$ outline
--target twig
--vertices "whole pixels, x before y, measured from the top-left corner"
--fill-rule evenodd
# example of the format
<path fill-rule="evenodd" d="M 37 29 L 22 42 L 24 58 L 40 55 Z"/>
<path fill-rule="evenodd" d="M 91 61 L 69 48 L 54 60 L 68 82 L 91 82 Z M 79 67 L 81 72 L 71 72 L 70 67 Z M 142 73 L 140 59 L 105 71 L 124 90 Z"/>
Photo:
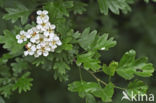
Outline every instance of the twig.
<path fill-rule="evenodd" d="M 81 68 L 79 66 L 79 72 L 81 83 L 83 81 L 82 77 Z"/>
<path fill-rule="evenodd" d="M 106 86 L 107 84 L 107 83 L 98 78 L 93 72 L 89 71 L 87 71 L 89 74 L 99 82 Z M 118 89 L 123 90 L 127 90 L 124 88 L 122 88 L 118 86 L 114 85 L 115 88 Z"/>
<path fill-rule="evenodd" d="M 98 82 L 100 82 L 105 85 L 107 85 L 107 83 L 106 83 L 94 75 L 94 73 L 90 71 L 86 71 L 91 74 L 93 78 L 94 77 Z"/>

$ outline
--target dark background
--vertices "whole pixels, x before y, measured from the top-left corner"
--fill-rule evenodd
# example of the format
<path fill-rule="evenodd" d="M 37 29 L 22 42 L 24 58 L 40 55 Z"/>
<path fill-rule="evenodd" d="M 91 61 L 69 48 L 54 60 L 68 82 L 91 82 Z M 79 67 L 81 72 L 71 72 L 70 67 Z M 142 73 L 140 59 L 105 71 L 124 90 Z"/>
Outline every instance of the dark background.
<path fill-rule="evenodd" d="M 92 30 L 96 29 L 101 33 L 108 33 L 112 36 L 114 36 L 118 43 L 116 47 L 113 48 L 106 52 L 101 52 L 102 57 L 101 58 L 102 62 L 109 63 L 112 59 L 117 61 L 122 57 L 123 53 L 131 49 L 135 49 L 137 53 L 137 57 L 147 56 L 150 62 L 154 63 L 154 67 L 156 67 L 156 4 L 152 3 L 147 4 L 142 0 L 137 0 L 136 4 L 131 5 L 132 9 L 131 13 L 125 14 L 115 15 L 110 12 L 108 16 L 105 16 L 99 12 L 99 8 L 96 0 L 80 0 L 88 4 L 86 12 L 82 15 L 75 15 L 71 14 L 72 23 L 74 24 L 74 29 L 81 31 L 87 27 L 91 27 Z M 84 100 L 79 97 L 76 93 L 72 93 L 67 90 L 67 85 L 70 81 L 65 82 L 61 83 L 53 78 L 53 73 L 40 69 L 33 69 L 32 72 L 32 77 L 34 78 L 32 90 L 28 92 L 20 94 L 16 93 L 11 96 L 10 98 L 6 99 L 6 103 L 84 103 Z M 139 78 L 145 81 L 145 82 L 149 87 L 148 93 L 154 93 L 156 96 L 156 71 L 151 78 Z M 12 29 L 13 24 L 8 21 L 2 20 L 2 16 L 7 12 L 0 6 L 0 36 L 4 29 Z M 69 74 L 69 78 L 72 80 L 79 80 L 78 70 L 73 67 Z M 115 76 L 113 80 L 117 85 L 124 87 L 127 81 L 117 76 Z M 122 91 L 116 90 L 113 99 L 113 103 L 119 103 L 122 96 Z M 14 0 L 8 0 L 11 2 L 3 5 L 5 7 L 12 7 Z M 15 0 L 28 5 L 26 4 L 30 4 L 31 0 Z M 82 72 L 83 78 L 88 79 L 93 79 L 83 71 Z M 2 45 L 0 45 L 0 56 L 7 51 L 2 48 Z M 98 74 L 98 77 L 105 78 L 105 75 L 101 74 Z M 35 0 L 41 2 L 46 2 L 43 0 Z M 123 101 L 125 103 L 128 101 Z"/>

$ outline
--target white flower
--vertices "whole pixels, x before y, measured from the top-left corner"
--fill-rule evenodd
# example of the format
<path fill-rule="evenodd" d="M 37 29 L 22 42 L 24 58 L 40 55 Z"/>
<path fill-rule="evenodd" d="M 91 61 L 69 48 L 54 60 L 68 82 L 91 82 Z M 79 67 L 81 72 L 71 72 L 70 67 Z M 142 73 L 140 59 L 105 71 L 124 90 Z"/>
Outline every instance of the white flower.
<path fill-rule="evenodd" d="M 63 44 L 62 43 L 59 39 L 57 42 L 58 47 L 59 46 Z"/>
<path fill-rule="evenodd" d="M 39 39 L 36 40 L 37 45 L 38 44 L 44 42 L 45 40 L 44 36 L 41 34 L 39 34 Z"/>
<path fill-rule="evenodd" d="M 45 41 L 48 42 L 52 41 L 55 34 L 51 34 L 47 37 L 45 37 Z"/>
<path fill-rule="evenodd" d="M 20 43 L 24 43 L 23 42 L 28 40 L 28 45 L 27 43 L 26 48 L 27 50 L 23 52 L 25 56 L 29 55 L 33 55 L 34 57 L 38 57 L 42 55 L 44 56 L 48 56 L 50 52 L 54 52 L 57 47 L 58 46 L 62 45 L 62 43 L 59 38 L 55 33 L 55 29 L 56 27 L 55 25 L 50 23 L 49 20 L 48 11 L 44 10 L 43 11 L 39 10 L 38 12 L 37 10 L 37 15 L 38 15 L 36 20 L 37 24 L 36 27 L 33 27 L 26 32 L 25 31 L 21 31 L 19 35 L 16 36 L 16 37 L 18 41 L 16 42 Z"/>
<path fill-rule="evenodd" d="M 38 27 L 36 28 L 42 31 L 45 31 L 49 28 L 50 24 L 49 22 L 44 23 L 44 22 L 40 24 L 39 24 L 35 27 Z"/>
<path fill-rule="evenodd" d="M 44 49 L 43 48 L 47 51 L 50 51 L 50 46 L 46 44 L 42 45 L 43 44 L 39 44 L 35 47 L 38 49 L 42 49 L 40 48 Z"/>
<path fill-rule="evenodd" d="M 34 57 L 38 58 L 40 55 L 36 53 L 35 52 Z"/>
<path fill-rule="evenodd" d="M 60 45 L 58 46 L 62 45 L 62 42 L 58 39 L 60 38 L 55 35 L 53 38 L 54 39 L 50 42 L 49 46 L 50 44 L 51 48 L 52 51 L 57 48 L 57 45 Z"/>
<path fill-rule="evenodd" d="M 25 56 L 30 55 L 34 55 L 34 54 L 36 50 L 36 46 L 32 44 L 29 42 L 26 46 L 27 51 L 24 51 L 24 54 Z"/>
<path fill-rule="evenodd" d="M 37 18 L 37 22 L 38 24 L 42 24 L 44 22 L 45 23 L 49 21 L 49 16 L 47 15 L 48 13 L 48 11 L 44 10 L 43 11 L 39 10 L 38 12 L 37 10 L 37 15 L 39 15 Z"/>
<path fill-rule="evenodd" d="M 40 24 L 45 23 L 49 21 L 49 17 L 47 16 L 46 16 L 43 18 L 42 19 L 39 15 L 37 18 L 37 22 L 36 20 L 37 24 Z"/>
<path fill-rule="evenodd" d="M 47 31 L 44 32 L 44 34 L 46 37 L 49 36 L 53 37 L 54 35 L 54 30 L 56 26 L 54 25 L 52 25 L 50 24 L 47 30 Z"/>
<path fill-rule="evenodd" d="M 50 45 L 52 50 L 55 50 L 57 48 L 56 41 L 54 40 L 50 42 L 52 43 Z"/>
<path fill-rule="evenodd" d="M 28 30 L 28 35 L 29 33 L 30 37 L 33 37 L 31 36 L 40 32 L 39 28 L 38 30 L 37 27 L 32 27 L 32 28 Z"/>
<path fill-rule="evenodd" d="M 41 56 L 39 55 L 48 56 L 49 54 L 50 48 L 47 44 L 46 46 L 38 45 L 37 47 L 38 51 L 37 49 L 37 55 L 38 55 Z"/>
<path fill-rule="evenodd" d="M 39 40 L 39 30 L 36 29 L 38 28 L 33 27 L 33 28 L 28 30 L 28 34 L 29 33 L 31 38 L 30 39 L 31 42 L 34 43 L 35 43 L 38 38 Z"/>
<path fill-rule="evenodd" d="M 19 41 L 16 41 L 20 44 L 27 40 L 26 33 L 26 32 L 22 30 L 21 32 L 20 30 L 20 34 L 16 36 L 16 39 Z"/>
<path fill-rule="evenodd" d="M 34 34 L 30 40 L 33 44 L 34 43 L 39 39 L 39 34 Z"/>
<path fill-rule="evenodd" d="M 38 10 L 37 13 L 37 15 L 41 16 L 49 14 L 48 13 L 48 11 L 46 10 L 40 11 L 42 10 Z"/>
<path fill-rule="evenodd" d="M 53 41 L 56 41 L 56 44 L 60 46 L 61 44 L 62 46 L 62 43 L 57 35 L 56 34 L 53 38 Z"/>

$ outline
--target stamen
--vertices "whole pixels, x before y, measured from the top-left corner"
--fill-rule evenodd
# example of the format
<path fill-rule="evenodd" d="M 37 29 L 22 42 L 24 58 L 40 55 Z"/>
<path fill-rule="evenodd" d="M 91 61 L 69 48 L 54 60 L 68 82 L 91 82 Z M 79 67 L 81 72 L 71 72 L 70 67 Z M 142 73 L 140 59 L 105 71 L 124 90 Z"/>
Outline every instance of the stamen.
<path fill-rule="evenodd" d="M 42 38 L 40 38 L 40 42 L 41 42 L 45 39 Z"/>
<path fill-rule="evenodd" d="M 37 33 L 35 32 L 33 32 L 32 37 L 36 36 Z"/>
<path fill-rule="evenodd" d="M 45 14 L 41 14 L 40 17 L 43 18 L 45 17 Z"/>
<path fill-rule="evenodd" d="M 49 34 L 50 33 L 54 31 L 52 29 L 48 29 Z"/>
<path fill-rule="evenodd" d="M 56 43 L 56 41 L 52 41 L 52 44 L 55 45 Z"/>
<path fill-rule="evenodd" d="M 41 50 L 44 51 L 45 51 L 45 47 L 42 47 Z"/>
<path fill-rule="evenodd" d="M 20 38 L 23 39 L 26 37 L 23 35 L 21 35 Z"/>
<path fill-rule="evenodd" d="M 43 23 L 40 25 L 44 26 L 47 24 Z"/>

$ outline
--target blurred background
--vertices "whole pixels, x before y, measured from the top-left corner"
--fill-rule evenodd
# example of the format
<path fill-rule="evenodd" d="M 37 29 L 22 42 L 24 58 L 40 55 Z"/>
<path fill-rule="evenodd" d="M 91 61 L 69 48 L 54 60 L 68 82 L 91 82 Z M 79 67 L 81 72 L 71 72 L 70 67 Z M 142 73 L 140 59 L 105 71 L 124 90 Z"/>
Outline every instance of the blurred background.
<path fill-rule="evenodd" d="M 127 14 L 114 15 L 110 11 L 108 16 L 105 16 L 99 12 L 99 8 L 96 0 L 79 0 L 89 5 L 85 8 L 88 10 L 81 15 L 75 15 L 71 14 L 70 18 L 73 24 L 73 29 L 83 31 L 84 28 L 89 27 L 93 30 L 95 29 L 99 31 L 99 33 L 108 33 L 115 38 L 117 42 L 117 46 L 105 52 L 101 52 L 102 57 L 101 58 L 102 62 L 109 64 L 110 61 L 114 60 L 119 61 L 123 53 L 131 49 L 135 49 L 137 53 L 137 57 L 147 56 L 150 62 L 154 64 L 154 67 L 156 67 L 156 3 L 146 3 L 142 0 L 136 0 L 137 2 L 131 5 L 132 11 Z M 6 103 L 85 103 L 85 101 L 79 97 L 77 93 L 72 93 L 67 90 L 67 84 L 74 80 L 80 80 L 78 70 L 73 67 L 69 74 L 70 81 L 65 82 L 61 83 L 53 78 L 53 73 L 51 72 L 40 69 L 32 69 L 32 77 L 34 78 L 32 90 L 28 92 L 20 94 L 16 93 L 6 100 Z M 37 2 L 41 3 L 47 1 L 37 0 L 10 0 L 10 3 L 4 3 L 9 0 L 2 1 L 0 0 L 0 36 L 4 29 L 12 29 L 13 25 L 8 21 L 3 20 L 2 17 L 6 12 L 3 8 L 6 7 L 12 7 L 16 2 L 20 2 L 28 6 L 33 6 Z M 149 87 L 148 93 L 152 93 L 156 95 L 156 71 L 151 78 L 141 78 Z M 116 89 L 113 98 L 113 103 L 121 103 L 122 91 Z M 121 78 L 116 75 L 113 82 L 122 87 L 125 87 L 128 82 Z M 95 80 L 88 75 L 85 71 L 82 71 L 82 76 L 87 80 Z M 2 45 L 0 45 L 0 55 L 7 51 L 2 49 Z M 100 77 L 106 79 L 104 74 L 96 74 Z M 123 101 L 123 103 L 130 103 L 127 101 Z M 100 103 L 102 102 L 97 102 Z"/>

